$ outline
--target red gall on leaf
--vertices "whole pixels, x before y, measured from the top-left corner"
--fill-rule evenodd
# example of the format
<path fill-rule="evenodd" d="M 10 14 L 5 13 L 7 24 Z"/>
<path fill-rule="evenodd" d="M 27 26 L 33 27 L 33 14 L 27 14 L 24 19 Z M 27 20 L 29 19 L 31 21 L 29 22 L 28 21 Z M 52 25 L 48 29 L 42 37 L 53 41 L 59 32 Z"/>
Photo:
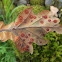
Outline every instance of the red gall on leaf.
<path fill-rule="evenodd" d="M 48 31 L 49 31 L 49 28 L 45 29 Z"/>
<path fill-rule="evenodd" d="M 45 34 L 42 34 L 42 36 L 45 36 Z"/>
<path fill-rule="evenodd" d="M 43 22 L 45 21 L 40 21 L 41 24 L 45 23 Z"/>
<path fill-rule="evenodd" d="M 27 34 L 25 37 L 26 38 L 28 38 Z"/>
<path fill-rule="evenodd" d="M 28 14 L 30 12 L 26 9 L 24 10 L 25 14 Z"/>
<path fill-rule="evenodd" d="M 16 22 L 15 23 L 16 26 L 22 23 L 22 20 L 19 20 Z"/>
<path fill-rule="evenodd" d="M 28 44 L 27 46 L 26 44 L 26 48 L 29 48 Z"/>
<path fill-rule="evenodd" d="M 27 35 L 30 36 L 30 34 Z"/>
<path fill-rule="evenodd" d="M 55 23 L 57 23 L 57 20 L 52 21 Z"/>
<path fill-rule="evenodd" d="M 19 20 L 23 20 L 23 18 L 20 14 L 19 19 Z"/>
<path fill-rule="evenodd" d="M 18 20 L 18 21 L 20 25 L 23 21 L 22 20 Z"/>
<path fill-rule="evenodd" d="M 21 49 L 24 51 L 27 49 L 24 47 Z"/>
<path fill-rule="evenodd" d="M 25 41 L 25 39 L 22 40 Z"/>
<path fill-rule="evenodd" d="M 51 19 L 49 19 L 48 22 L 51 22 Z"/>
<path fill-rule="evenodd" d="M 32 42 L 35 40 L 32 38 L 29 40 Z"/>
<path fill-rule="evenodd" d="M 42 43 L 41 40 L 40 43 Z"/>
<path fill-rule="evenodd" d="M 33 15 L 30 15 L 30 19 L 34 18 L 33 17 Z"/>
<path fill-rule="evenodd" d="M 18 20 L 15 24 L 15 25 L 19 25 L 19 24 Z"/>
<path fill-rule="evenodd" d="M 45 19 L 47 19 L 47 15 L 46 15 L 42 17 Z"/>
<path fill-rule="evenodd" d="M 33 22 L 33 20 L 30 21 Z"/>
<path fill-rule="evenodd" d="M 25 51 L 29 52 L 29 49 L 26 48 Z"/>
<path fill-rule="evenodd" d="M 27 43 L 32 44 L 31 40 L 30 42 Z"/>
<path fill-rule="evenodd" d="M 23 37 L 26 35 L 23 33 L 22 32 L 20 36 Z"/>
<path fill-rule="evenodd" d="M 19 46 L 21 46 L 21 43 L 18 43 Z"/>
<path fill-rule="evenodd" d="M 35 19 L 38 17 L 34 16 L 34 20 Z"/>

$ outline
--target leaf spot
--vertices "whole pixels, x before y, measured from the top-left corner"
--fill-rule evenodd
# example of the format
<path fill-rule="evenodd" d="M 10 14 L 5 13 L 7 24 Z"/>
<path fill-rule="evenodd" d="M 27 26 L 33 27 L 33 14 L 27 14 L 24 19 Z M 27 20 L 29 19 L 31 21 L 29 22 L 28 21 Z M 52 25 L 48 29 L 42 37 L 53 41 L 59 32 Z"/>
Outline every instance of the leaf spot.
<path fill-rule="evenodd" d="M 26 13 L 24 14 L 26 14 L 30 13 L 29 12 L 26 8 L 24 12 Z"/>
<path fill-rule="evenodd" d="M 45 21 L 40 21 L 41 24 L 45 23 L 43 22 Z"/>
<path fill-rule="evenodd" d="M 55 23 L 57 23 L 57 20 L 52 21 Z"/>

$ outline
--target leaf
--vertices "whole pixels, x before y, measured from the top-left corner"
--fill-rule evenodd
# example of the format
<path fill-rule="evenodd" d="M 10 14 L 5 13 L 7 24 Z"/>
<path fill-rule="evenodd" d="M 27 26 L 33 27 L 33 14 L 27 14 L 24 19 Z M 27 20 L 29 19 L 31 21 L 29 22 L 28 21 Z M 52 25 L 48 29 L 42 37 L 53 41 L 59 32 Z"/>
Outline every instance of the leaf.
<path fill-rule="evenodd" d="M 59 18 L 55 17 L 54 16 L 51 12 L 52 11 L 45 10 L 36 15 L 33 13 L 32 8 L 33 7 L 31 7 L 26 9 L 21 13 L 20 13 L 18 17 L 17 16 L 16 20 L 11 23 L 7 25 L 5 25 L 3 26 L 2 24 L 1 28 L 0 33 L 1 31 L 0 36 L 0 41 L 1 39 L 3 43 L 4 42 L 8 40 L 9 39 L 13 41 L 16 45 L 16 48 L 22 53 L 25 51 L 30 52 L 32 54 L 33 53 L 33 49 L 32 42 L 37 44 L 38 45 L 44 45 L 48 43 L 48 40 L 46 40 L 42 37 L 46 36 L 44 35 L 51 31 L 57 31 L 57 33 L 62 33 L 61 31 L 62 29 L 59 24 L 60 21 Z M 51 16 L 52 14 L 52 18 Z"/>
<path fill-rule="evenodd" d="M 5 26 L 4 22 L 2 21 L 0 21 L 0 28 L 1 30 L 3 26 Z"/>
<path fill-rule="evenodd" d="M 57 13 L 59 10 L 59 9 L 53 6 L 50 6 L 50 8 L 52 15 L 58 16 Z"/>
<path fill-rule="evenodd" d="M 43 39 L 43 35 L 45 35 L 45 32 L 44 31 L 42 31 L 42 28 L 41 29 L 40 28 L 26 28 L 24 29 L 22 28 L 22 29 L 19 28 L 19 29 L 14 30 L 17 32 L 15 34 L 17 35 L 20 36 L 20 39 L 22 40 L 18 43 L 16 40 L 15 42 L 17 42 L 18 45 L 18 48 L 19 48 L 19 44 L 21 44 L 20 46 L 20 49 L 23 46 L 23 47 L 27 47 L 29 49 L 29 52 L 33 53 L 32 49 L 33 50 L 31 43 L 33 42 L 34 43 L 38 44 L 38 45 L 44 45 L 47 44 L 48 41 L 45 40 Z M 24 43 L 22 44 L 21 41 Z M 18 34 L 17 33 L 18 33 Z M 28 47 L 27 46 L 28 46 Z M 31 47 L 30 46 L 31 46 Z M 30 47 L 30 48 L 29 48 Z M 31 51 L 30 51 L 31 50 Z"/>
<path fill-rule="evenodd" d="M 58 26 L 50 27 L 46 28 L 46 30 L 49 29 L 47 30 L 54 32 L 52 31 L 56 31 L 58 34 L 62 34 L 62 26 L 60 25 L 56 25 Z"/>

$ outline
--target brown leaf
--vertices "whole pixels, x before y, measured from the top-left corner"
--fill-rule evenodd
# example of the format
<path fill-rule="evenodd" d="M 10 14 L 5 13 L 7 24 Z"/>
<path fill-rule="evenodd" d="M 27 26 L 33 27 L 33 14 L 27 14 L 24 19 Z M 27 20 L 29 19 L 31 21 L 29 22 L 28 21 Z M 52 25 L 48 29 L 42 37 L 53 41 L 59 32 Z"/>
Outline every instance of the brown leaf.
<path fill-rule="evenodd" d="M 51 32 L 55 31 L 59 34 L 62 34 L 62 25 L 58 24 L 60 25 L 57 25 L 53 27 L 44 28 L 47 32 Z M 49 31 L 46 30 L 49 29 Z"/>
<path fill-rule="evenodd" d="M 8 40 L 8 39 L 13 40 L 15 36 L 15 35 L 10 32 L 4 31 L 0 33 L 0 41 L 1 39 L 3 43 L 4 42 Z"/>
<path fill-rule="evenodd" d="M 24 21 L 28 18 L 32 11 L 32 7 L 25 9 L 22 13 L 21 12 L 17 18 L 16 17 L 15 24 L 16 26 L 22 24 L 24 22 L 26 22 Z"/>
<path fill-rule="evenodd" d="M 58 16 L 57 13 L 59 10 L 59 9 L 53 6 L 50 6 L 51 13 L 50 11 L 51 14 L 50 15 L 54 16 Z"/>
<path fill-rule="evenodd" d="M 34 40 L 33 42 L 39 45 L 43 45 L 46 44 L 47 41 L 45 41 L 43 38 L 47 32 L 43 30 L 43 28 L 40 27 L 37 28 L 37 27 L 22 28 L 22 29 L 21 28 L 14 30 L 17 32 L 14 34 L 19 35 L 23 41 L 24 40 L 25 42 L 29 43 L 31 38 Z M 43 41 L 42 40 L 43 39 Z M 37 42 L 38 41 L 38 42 Z M 42 42 L 42 43 L 41 42 Z M 44 42 L 44 43 L 43 42 Z"/>
<path fill-rule="evenodd" d="M 51 27 L 56 25 L 60 22 L 59 18 L 53 17 L 52 18 L 48 18 L 46 19 L 42 18 L 36 22 L 31 25 L 31 27 L 43 27 L 41 26 L 45 27 L 49 27 L 50 26 Z"/>
<path fill-rule="evenodd" d="M 36 22 L 42 18 L 42 17 L 37 16 L 36 14 L 35 16 L 33 12 L 31 12 L 31 13 L 28 17 L 20 26 L 21 27 L 28 27 Z"/>
<path fill-rule="evenodd" d="M 60 21 L 59 18 L 53 16 L 56 15 L 57 12 L 58 11 L 57 8 L 53 7 L 53 8 L 51 6 L 51 11 L 47 10 L 45 10 L 41 12 L 37 15 L 34 14 L 32 10 L 32 7 L 31 7 L 26 9 L 21 13 L 20 13 L 18 17 L 17 16 L 16 20 L 11 23 L 7 25 L 4 24 L 4 22 L 0 22 L 0 40 L 2 40 L 4 42 L 8 40 L 8 39 L 13 40 L 15 44 L 17 49 L 22 53 L 25 51 L 30 52 L 32 54 L 33 53 L 33 49 L 32 42 L 37 44 L 38 45 L 44 45 L 48 43 L 48 40 L 46 40 L 42 37 L 46 36 L 44 35 L 51 31 L 55 31 L 60 34 L 62 34 L 62 27 L 61 29 L 62 26 L 60 25 L 58 25 Z M 56 10 L 56 11 L 53 11 L 53 9 Z"/>
<path fill-rule="evenodd" d="M 4 22 L 2 21 L 0 21 L 0 31 L 3 27 L 4 26 L 5 26 Z"/>
<path fill-rule="evenodd" d="M 38 14 L 39 18 L 41 16 L 46 16 L 47 14 L 47 17 L 50 12 L 49 10 L 44 10 L 39 13 Z"/>
<path fill-rule="evenodd" d="M 43 31 L 44 30 L 40 27 L 41 28 L 34 28 L 36 27 L 32 28 L 33 27 L 29 28 L 23 28 L 21 29 L 20 27 L 15 30 L 16 31 L 13 30 L 18 37 L 19 35 L 20 40 L 17 39 L 15 42 L 16 42 L 16 46 L 19 50 L 21 52 L 26 51 L 22 49 L 24 48 L 25 50 L 25 46 L 28 45 L 29 47 L 29 49 L 27 49 L 29 53 L 30 52 L 32 55 L 33 51 L 33 47 L 31 43 L 33 43 L 31 42 L 35 43 L 39 45 L 43 45 L 47 44 L 48 41 L 43 39 L 43 38 L 46 33 L 47 32 Z M 19 44 L 23 45 L 23 47 L 19 46 Z M 31 48 L 31 49 L 30 50 L 30 48 Z"/>

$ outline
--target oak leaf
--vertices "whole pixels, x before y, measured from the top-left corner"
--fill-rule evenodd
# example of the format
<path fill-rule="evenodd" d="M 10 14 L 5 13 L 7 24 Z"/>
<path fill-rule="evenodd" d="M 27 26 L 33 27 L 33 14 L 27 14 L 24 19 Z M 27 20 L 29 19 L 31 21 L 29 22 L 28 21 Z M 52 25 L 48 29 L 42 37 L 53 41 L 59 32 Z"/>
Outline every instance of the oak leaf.
<path fill-rule="evenodd" d="M 53 13 L 57 13 L 57 11 L 55 12 L 53 12 L 53 8 L 51 8 L 51 11 L 47 10 L 41 11 L 39 14 L 35 15 L 32 10 L 32 7 L 31 7 L 26 9 L 21 13 L 20 13 L 16 19 L 16 20 L 11 23 L 7 25 L 4 24 L 4 22 L 0 22 L 0 40 L 3 42 L 7 41 L 8 39 L 12 40 L 15 44 L 17 49 L 22 53 L 25 51 L 30 52 L 32 54 L 33 53 L 33 49 L 32 42 L 37 44 L 38 45 L 44 45 L 48 43 L 48 40 L 46 40 L 42 37 L 46 36 L 44 35 L 51 31 L 55 31 L 60 34 L 62 34 L 62 30 L 61 25 L 59 25 L 60 20 L 58 19 L 60 18 L 54 17 L 55 16 L 51 13 L 52 10 Z M 51 14 L 54 16 L 51 17 L 50 13 Z M 54 8 L 56 9 L 55 6 Z"/>

